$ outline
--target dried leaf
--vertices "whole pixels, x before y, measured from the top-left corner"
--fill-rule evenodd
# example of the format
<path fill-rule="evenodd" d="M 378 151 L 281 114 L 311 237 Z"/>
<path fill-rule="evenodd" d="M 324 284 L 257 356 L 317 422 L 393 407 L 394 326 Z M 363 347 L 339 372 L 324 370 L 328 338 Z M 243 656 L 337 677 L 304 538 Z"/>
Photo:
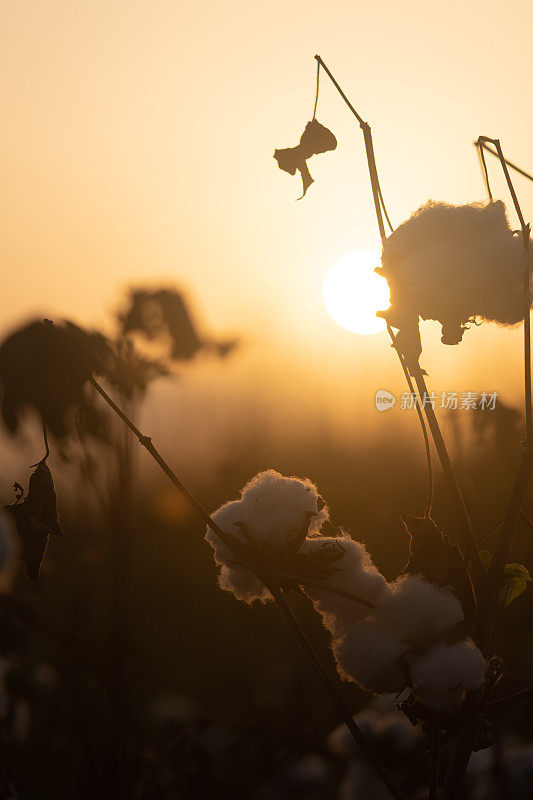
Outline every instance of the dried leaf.
<path fill-rule="evenodd" d="M 58 515 L 57 501 L 53 479 L 50 470 L 44 462 L 38 465 L 30 478 L 28 492 L 26 498 L 11 505 L 6 506 L 5 510 L 11 514 L 15 522 L 22 544 L 22 556 L 26 566 L 27 575 L 33 580 L 37 580 L 47 547 L 50 534 L 59 536 L 63 534 Z"/>
<path fill-rule="evenodd" d="M 305 196 L 307 190 L 314 181 L 309 172 L 307 161 L 311 156 L 334 150 L 337 146 L 337 140 L 333 133 L 314 118 L 306 126 L 299 143 L 296 147 L 275 150 L 274 157 L 280 169 L 294 175 L 299 170 L 302 180 L 303 193 L 299 199 Z"/>
<path fill-rule="evenodd" d="M 412 574 L 422 574 L 431 582 L 443 586 L 447 574 L 449 550 L 449 544 L 443 533 L 431 518 L 418 517 L 408 514 L 402 514 L 401 519 L 409 536 L 410 559 L 404 570 Z"/>

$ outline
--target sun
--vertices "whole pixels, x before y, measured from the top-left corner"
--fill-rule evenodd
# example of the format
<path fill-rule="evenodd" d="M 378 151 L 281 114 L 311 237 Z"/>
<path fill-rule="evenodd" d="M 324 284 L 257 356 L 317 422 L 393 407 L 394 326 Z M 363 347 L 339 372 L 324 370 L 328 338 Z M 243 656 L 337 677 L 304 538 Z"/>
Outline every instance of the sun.
<path fill-rule="evenodd" d="M 375 267 L 379 265 L 379 253 L 375 250 L 363 250 L 350 252 L 339 258 L 326 275 L 323 286 L 323 296 L 325 307 L 334 321 L 344 328 L 352 332 L 365 335 L 375 334 L 385 330 L 386 326 L 384 319 L 376 317 L 376 311 L 388 309 L 390 302 L 390 294 L 388 285 L 385 279 L 374 272 Z"/>

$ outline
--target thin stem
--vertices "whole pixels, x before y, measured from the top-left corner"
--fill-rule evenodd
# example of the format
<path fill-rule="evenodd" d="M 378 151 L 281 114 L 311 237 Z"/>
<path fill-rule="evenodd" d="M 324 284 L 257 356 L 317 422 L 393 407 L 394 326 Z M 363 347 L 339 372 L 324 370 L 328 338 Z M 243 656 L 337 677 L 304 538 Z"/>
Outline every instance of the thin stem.
<path fill-rule="evenodd" d="M 462 725 L 449 769 L 444 790 L 444 800 L 456 800 L 460 793 L 460 789 L 468 766 L 478 725 L 476 717 L 476 710 L 480 699 L 479 692 L 467 693 L 464 707 Z"/>
<path fill-rule="evenodd" d="M 318 63 L 324 70 L 328 76 L 342 98 L 346 104 L 361 126 L 366 124 L 362 118 L 358 113 L 349 100 L 332 74 L 322 59 L 318 54 L 314 56 Z"/>
<path fill-rule="evenodd" d="M 486 704 L 483 709 L 483 713 L 493 713 L 509 707 L 518 703 L 526 702 L 533 699 L 533 688 L 530 687 Z"/>
<path fill-rule="evenodd" d="M 388 772 L 367 741 L 354 720 L 352 715 L 316 655 L 281 591 L 278 587 L 268 585 L 267 587 L 274 597 L 281 612 L 305 656 L 313 668 L 319 679 L 335 705 L 338 711 L 364 756 L 373 767 L 378 776 L 393 798 L 397 800 L 407 800 L 404 794 L 392 780 Z"/>
<path fill-rule="evenodd" d="M 317 60 L 316 86 L 315 100 L 314 103 L 313 115 L 312 119 L 314 120 L 316 119 L 316 115 L 319 96 L 320 69 L 320 62 L 321 61 Z"/>
<path fill-rule="evenodd" d="M 488 529 L 484 533 L 480 535 L 476 538 L 477 543 L 479 544 L 485 540 L 491 534 L 500 528 L 504 518 L 500 518 Z M 520 516 L 529 526 L 533 528 L 533 521 L 529 517 L 524 511 L 520 511 Z"/>
<path fill-rule="evenodd" d="M 428 487 L 427 490 L 427 500 L 424 515 L 426 519 L 430 517 L 433 500 L 433 476 L 431 452 L 429 438 L 422 411 L 418 402 L 415 406 L 417 413 L 424 440 L 427 468 Z M 396 338 L 389 323 L 387 323 L 387 330 L 391 339 L 393 348 L 396 350 L 412 398 L 415 396 L 414 388 L 406 362 L 403 355 L 397 346 L 396 342 Z"/>
<path fill-rule="evenodd" d="M 425 401 L 423 405 L 424 411 L 445 477 L 459 524 L 467 559 L 471 563 L 476 583 L 481 586 L 485 579 L 485 573 L 473 532 L 470 519 L 462 493 L 457 481 L 446 446 L 432 403 Z M 422 370 L 418 367 L 415 371 L 414 377 L 417 385 L 419 396 L 423 399 L 429 397 L 427 387 Z"/>
<path fill-rule="evenodd" d="M 482 651 L 486 653 L 489 648 L 494 618 L 498 607 L 500 590 L 505 566 L 513 538 L 517 528 L 523 502 L 533 467 L 532 438 L 531 377 L 530 288 L 529 244 L 530 228 L 525 222 L 509 173 L 499 140 L 481 136 L 477 140 L 482 144 L 487 142 L 494 145 L 521 225 L 524 251 L 523 294 L 524 345 L 524 363 L 525 441 L 521 449 L 520 458 L 501 526 L 501 531 L 491 563 L 482 598 L 477 629 L 477 641 Z M 474 744 L 477 726 L 476 715 L 476 707 L 480 699 L 480 691 L 469 694 L 467 698 L 462 727 L 447 778 L 445 796 L 447 800 L 455 797 L 463 780 Z"/>
<path fill-rule="evenodd" d="M 276 572 L 276 578 L 282 581 L 287 580 L 305 587 L 310 586 L 344 598 L 368 607 L 371 610 L 375 610 L 376 606 L 362 598 L 345 591 L 334 588 L 315 580 L 304 578 L 300 576 L 292 574 L 280 572 Z"/>
<path fill-rule="evenodd" d="M 479 155 L 482 172 L 484 178 L 485 186 L 489 199 L 492 203 L 493 198 L 491 190 L 487 166 L 486 163 L 484 151 L 485 144 L 481 141 L 477 141 L 473 144 L 475 145 Z"/>
<path fill-rule="evenodd" d="M 476 538 L 476 543 L 480 544 L 494 532 L 500 528 L 502 524 L 502 519 L 499 519 L 492 525 L 483 533 Z"/>
<path fill-rule="evenodd" d="M 378 176 L 370 125 L 366 123 L 353 106 L 327 66 L 319 55 L 315 55 L 318 66 L 323 68 L 341 97 L 358 122 L 363 132 L 372 192 L 380 236 L 383 242 L 386 238 L 385 227 L 383 219 L 383 213 L 391 231 L 394 230 L 385 206 Z M 433 498 L 433 479 L 431 457 L 428 435 L 423 416 L 418 406 L 417 411 L 425 445 L 428 474 L 428 492 L 425 513 L 426 518 L 430 514 Z M 395 347 L 410 391 L 414 395 L 414 390 L 406 364 L 400 351 Z M 394 346 L 395 338 L 389 325 L 388 330 Z"/>
<path fill-rule="evenodd" d="M 439 777 L 440 744 L 441 734 L 440 715 L 436 713 L 432 724 L 431 741 L 431 755 L 430 768 L 429 791 L 428 796 L 429 800 L 437 800 L 438 793 Z"/>
<path fill-rule="evenodd" d="M 448 486 L 454 507 L 461 529 L 466 554 L 472 565 L 476 581 L 481 583 L 485 578 L 485 573 L 474 536 L 470 520 L 462 494 L 453 470 L 447 449 L 431 402 L 423 402 L 424 411 Z M 422 371 L 418 365 L 410 371 L 414 374 L 419 396 L 423 399 L 428 397 L 428 391 Z M 396 339 L 389 324 L 388 331 L 401 363 L 412 393 L 413 387 L 405 360 L 396 345 Z M 423 429 L 426 438 L 425 425 Z M 421 413 L 417 404 L 417 410 Z"/>
<path fill-rule="evenodd" d="M 483 148 L 488 152 L 493 155 L 499 158 L 498 150 L 494 150 L 485 142 L 490 141 L 495 141 L 484 137 L 480 137 L 473 145 L 480 149 Z M 533 181 L 533 176 L 522 169 L 513 163 L 506 159 L 505 160 L 505 164 L 512 169 L 522 176 L 532 181 Z"/>
<path fill-rule="evenodd" d="M 142 446 L 146 449 L 173 484 L 185 497 L 193 507 L 204 523 L 214 531 L 221 540 L 229 549 L 233 551 L 231 542 L 224 532 L 212 519 L 192 493 L 186 488 L 157 450 L 152 443 L 151 438 L 142 434 L 141 432 L 129 418 L 116 404 L 95 379 L 91 377 L 89 381 L 93 387 L 130 430 L 137 438 Z"/>
<path fill-rule="evenodd" d="M 512 541 L 519 522 L 523 501 L 533 467 L 533 429 L 531 371 L 531 342 L 530 309 L 531 305 L 529 249 L 530 227 L 525 221 L 508 169 L 499 140 L 480 135 L 478 141 L 482 145 L 487 142 L 493 144 L 504 174 L 522 230 L 524 267 L 523 274 L 524 365 L 525 442 L 521 450 L 520 459 L 511 490 L 501 526 L 501 531 L 489 571 L 488 586 L 479 631 L 481 644 L 487 647 L 490 637 L 493 617 L 496 611 L 503 574 Z"/>
<path fill-rule="evenodd" d="M 332 74 L 319 55 L 315 55 L 315 59 L 324 70 L 342 98 L 358 122 L 363 132 L 364 139 L 373 197 L 380 236 L 383 241 L 386 237 L 385 228 L 383 220 L 382 208 L 385 212 L 389 225 L 392 229 L 384 204 L 379 183 L 371 133 L 371 129 L 368 123 L 364 121 L 351 103 L 342 89 Z"/>
<path fill-rule="evenodd" d="M 42 417 L 42 427 L 43 439 L 45 447 L 45 454 L 43 458 L 38 462 L 30 466 L 30 468 L 36 467 L 40 465 L 45 463 L 48 458 L 50 454 L 49 442 L 48 441 L 47 426 L 44 417 Z"/>
<path fill-rule="evenodd" d="M 319 677 L 359 747 L 395 800 L 407 800 L 405 796 L 392 780 L 384 766 L 373 751 L 356 724 L 349 710 L 323 668 L 288 605 L 279 587 L 273 585 L 267 577 L 259 574 L 250 567 L 271 593 L 310 664 Z M 93 387 L 136 437 L 149 453 L 178 490 L 186 497 L 204 523 L 213 530 L 225 545 L 233 551 L 232 542 L 175 474 L 159 453 L 152 443 L 150 437 L 145 436 L 111 398 L 95 379 L 91 377 L 90 382 Z"/>

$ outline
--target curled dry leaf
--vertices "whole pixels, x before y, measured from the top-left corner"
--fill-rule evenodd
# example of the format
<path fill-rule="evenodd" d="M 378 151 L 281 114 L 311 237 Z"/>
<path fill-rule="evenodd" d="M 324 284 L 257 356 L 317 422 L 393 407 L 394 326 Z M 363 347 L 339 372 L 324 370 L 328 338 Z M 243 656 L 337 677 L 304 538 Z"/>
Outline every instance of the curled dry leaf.
<path fill-rule="evenodd" d="M 299 171 L 302 179 L 303 197 L 309 187 L 314 181 L 309 172 L 307 161 L 310 157 L 333 150 L 337 147 L 337 140 L 333 133 L 315 119 L 308 122 L 299 143 L 296 147 L 275 150 L 274 157 L 280 169 L 292 175 Z"/>
<path fill-rule="evenodd" d="M 47 547 L 50 535 L 61 536 L 63 533 L 59 520 L 56 494 L 52 475 L 46 463 L 42 462 L 37 467 L 30 478 L 27 497 L 3 508 L 13 517 L 21 541 L 22 549 L 22 557 L 26 566 L 27 575 L 33 580 L 37 580 Z"/>

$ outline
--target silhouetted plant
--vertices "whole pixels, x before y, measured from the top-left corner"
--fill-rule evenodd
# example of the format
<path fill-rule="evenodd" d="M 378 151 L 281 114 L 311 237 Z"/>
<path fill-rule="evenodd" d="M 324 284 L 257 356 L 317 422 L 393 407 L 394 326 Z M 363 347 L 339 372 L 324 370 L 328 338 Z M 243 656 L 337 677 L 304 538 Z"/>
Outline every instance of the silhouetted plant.
<path fill-rule="evenodd" d="M 131 333 L 139 333 L 149 341 L 160 340 L 168 343 L 168 357 L 174 361 L 186 361 L 193 358 L 201 349 L 209 350 L 223 357 L 231 353 L 237 343 L 236 340 L 216 341 L 202 336 L 194 323 L 189 309 L 181 293 L 171 288 L 163 288 L 155 290 L 131 289 L 128 308 L 119 318 L 121 334 L 126 336 Z"/>

